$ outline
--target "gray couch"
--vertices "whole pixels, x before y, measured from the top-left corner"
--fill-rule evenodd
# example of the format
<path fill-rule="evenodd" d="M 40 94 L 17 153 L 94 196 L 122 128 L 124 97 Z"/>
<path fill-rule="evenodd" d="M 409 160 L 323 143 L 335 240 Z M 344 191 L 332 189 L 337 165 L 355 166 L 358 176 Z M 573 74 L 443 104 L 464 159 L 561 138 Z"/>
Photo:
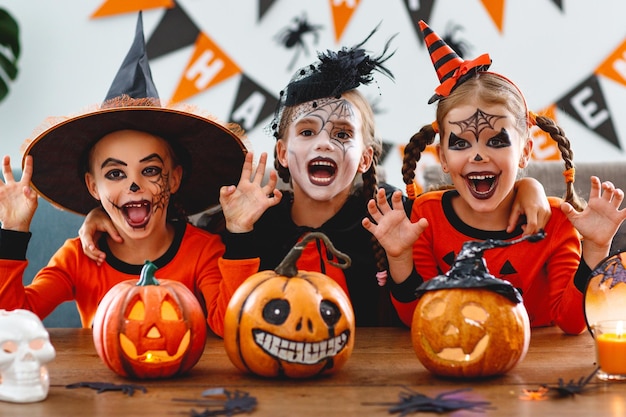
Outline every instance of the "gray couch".
<path fill-rule="evenodd" d="M 603 181 L 609 180 L 626 192 L 626 162 L 615 161 L 617 162 L 576 162 L 575 186 L 576 192 L 587 201 L 589 194 L 590 182 L 589 178 L 593 175 L 597 176 Z M 524 171 L 525 176 L 536 178 L 543 185 L 547 195 L 563 197 L 565 190 L 565 186 L 563 174 L 564 166 L 562 162 L 544 162 L 532 161 Z M 427 189 L 449 184 L 449 180 L 442 171 L 439 165 L 426 167 L 424 174 L 424 181 Z M 626 221 L 620 228 L 613 241 L 612 250 L 626 250 Z M 622 206 L 626 206 L 625 202 Z"/>
<path fill-rule="evenodd" d="M 75 214 L 57 209 L 41 197 L 31 225 L 32 236 L 27 251 L 28 266 L 24 274 L 23 281 L 25 285 L 31 282 L 36 273 L 47 264 L 52 255 L 60 248 L 65 240 L 77 236 L 78 230 L 83 221 L 83 217 Z M 71 301 L 62 304 L 51 314 L 43 320 L 45 327 L 82 327 L 76 308 L 75 303 Z M 18 173 L 16 178 L 20 177 Z"/>

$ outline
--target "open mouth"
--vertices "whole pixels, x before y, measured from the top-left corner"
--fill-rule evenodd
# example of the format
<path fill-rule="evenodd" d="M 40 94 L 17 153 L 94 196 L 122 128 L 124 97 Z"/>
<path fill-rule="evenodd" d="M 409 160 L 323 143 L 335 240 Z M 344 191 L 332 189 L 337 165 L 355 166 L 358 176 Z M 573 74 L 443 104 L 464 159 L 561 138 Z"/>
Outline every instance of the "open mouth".
<path fill-rule="evenodd" d="M 491 197 L 495 191 L 498 180 L 498 176 L 494 174 L 490 173 L 484 174 L 470 174 L 465 177 L 468 187 L 474 198 L 481 199 L 487 199 Z"/>
<path fill-rule="evenodd" d="M 325 158 L 315 158 L 309 162 L 308 167 L 308 171 L 309 179 L 312 184 L 317 185 L 323 186 L 328 185 L 334 181 L 336 175 L 337 169 L 337 165 L 333 160 Z"/>
<path fill-rule="evenodd" d="M 122 206 L 121 210 L 128 225 L 134 228 L 143 228 L 148 222 L 150 218 L 151 214 L 151 203 L 144 200 L 139 202 L 134 202 L 128 203 Z"/>

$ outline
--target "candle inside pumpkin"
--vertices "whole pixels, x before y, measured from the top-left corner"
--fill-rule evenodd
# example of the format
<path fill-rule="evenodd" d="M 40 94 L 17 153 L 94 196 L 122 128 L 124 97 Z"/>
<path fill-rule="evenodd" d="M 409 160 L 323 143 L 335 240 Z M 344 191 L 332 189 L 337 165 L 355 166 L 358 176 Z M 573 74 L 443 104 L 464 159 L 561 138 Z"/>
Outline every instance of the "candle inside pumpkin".
<path fill-rule="evenodd" d="M 606 332 L 596 332 L 597 358 L 601 370 L 606 373 L 612 375 L 626 375 L 626 333 L 624 333 L 624 326 L 623 322 L 619 321 L 615 323 L 614 329 L 602 329 Z"/>

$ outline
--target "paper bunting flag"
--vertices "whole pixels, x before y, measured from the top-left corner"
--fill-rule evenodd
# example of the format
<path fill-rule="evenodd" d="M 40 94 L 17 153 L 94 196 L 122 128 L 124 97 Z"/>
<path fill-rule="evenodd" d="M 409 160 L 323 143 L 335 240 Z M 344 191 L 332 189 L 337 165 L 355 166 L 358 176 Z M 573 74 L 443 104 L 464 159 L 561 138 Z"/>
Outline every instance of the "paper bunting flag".
<path fill-rule="evenodd" d="M 534 143 L 533 150 L 531 158 L 534 160 L 548 160 L 561 161 L 561 155 L 556 142 L 552 139 L 548 133 L 535 126 L 532 128 L 531 133 Z M 537 114 L 549 117 L 556 122 L 556 105 L 553 104 L 542 110 L 536 112 Z"/>
<path fill-rule="evenodd" d="M 503 31 L 503 26 L 505 3 L 506 0 L 480 0 L 487 11 L 498 30 L 501 34 Z"/>
<path fill-rule="evenodd" d="M 243 127 L 246 131 L 249 131 L 257 126 L 263 120 L 272 115 L 278 103 L 278 99 L 273 95 L 244 74 L 241 79 L 233 107 L 228 121 L 237 123 Z"/>
<path fill-rule="evenodd" d="M 258 18 L 259 22 L 263 17 L 269 8 L 274 4 L 275 0 L 259 0 L 258 3 L 259 13 Z"/>
<path fill-rule="evenodd" d="M 199 36 L 200 30 L 181 7 L 177 5 L 170 9 L 166 10 L 160 21 L 148 40 L 147 45 L 147 51 L 150 59 L 154 59 L 183 48 L 194 44 Z"/>
<path fill-rule="evenodd" d="M 91 16 L 91 18 L 97 18 L 114 15 L 151 9 L 164 7 L 169 8 L 174 7 L 174 0 L 135 0 L 131 1 L 127 0 L 106 0 Z"/>
<path fill-rule="evenodd" d="M 233 76 L 241 73 L 240 68 L 229 57 L 223 50 L 216 45 L 214 41 L 201 31 L 196 42 L 195 49 L 182 75 L 178 85 L 171 99 L 173 103 L 180 102 L 208 89 L 225 80 Z"/>
<path fill-rule="evenodd" d="M 335 31 L 335 38 L 336 42 L 339 42 L 348 24 L 359 5 L 360 0 L 345 0 L 341 1 L 335 0 L 329 0 L 332 14 Z"/>
<path fill-rule="evenodd" d="M 595 74 L 602 75 L 626 87 L 626 38 L 623 43 L 596 69 Z"/>
<path fill-rule="evenodd" d="M 599 135 L 619 149 L 621 148 L 611 115 L 609 110 L 597 76 L 592 75 L 586 79 L 575 87 L 561 99 L 557 101 L 558 108 L 566 113 L 585 126 Z"/>
<path fill-rule="evenodd" d="M 413 0 L 403 0 L 410 18 L 412 24 L 419 39 L 418 44 L 422 48 L 424 45 L 422 32 L 419 26 L 419 22 L 422 21 L 429 22 L 432 10 L 434 6 L 435 0 L 423 0 L 419 1 Z"/>

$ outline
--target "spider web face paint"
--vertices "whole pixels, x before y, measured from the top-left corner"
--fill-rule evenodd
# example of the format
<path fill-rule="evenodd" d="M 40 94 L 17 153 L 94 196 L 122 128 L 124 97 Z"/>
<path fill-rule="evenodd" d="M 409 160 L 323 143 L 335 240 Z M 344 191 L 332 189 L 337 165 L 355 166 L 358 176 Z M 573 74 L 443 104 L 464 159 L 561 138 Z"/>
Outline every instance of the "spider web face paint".
<path fill-rule="evenodd" d="M 486 129 L 495 129 L 494 126 L 497 120 L 507 117 L 505 116 L 488 114 L 477 108 L 477 111 L 470 117 L 464 120 L 455 122 L 451 121 L 448 123 L 459 126 L 461 133 L 469 132 L 472 133 L 477 142 L 482 131 Z"/>

